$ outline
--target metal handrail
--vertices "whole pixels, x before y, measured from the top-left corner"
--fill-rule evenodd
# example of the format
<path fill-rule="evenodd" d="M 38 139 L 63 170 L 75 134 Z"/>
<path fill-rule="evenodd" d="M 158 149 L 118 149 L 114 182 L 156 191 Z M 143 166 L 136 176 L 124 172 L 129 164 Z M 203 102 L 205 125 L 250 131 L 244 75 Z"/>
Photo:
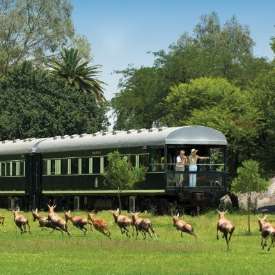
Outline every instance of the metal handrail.
<path fill-rule="evenodd" d="M 203 163 L 201 164 L 195 164 L 198 166 L 223 166 L 226 164 L 222 163 L 211 163 L 205 164 L 207 163 Z M 176 165 L 176 163 L 165 163 L 168 165 Z M 189 166 L 189 164 L 185 164 L 184 166 Z"/>

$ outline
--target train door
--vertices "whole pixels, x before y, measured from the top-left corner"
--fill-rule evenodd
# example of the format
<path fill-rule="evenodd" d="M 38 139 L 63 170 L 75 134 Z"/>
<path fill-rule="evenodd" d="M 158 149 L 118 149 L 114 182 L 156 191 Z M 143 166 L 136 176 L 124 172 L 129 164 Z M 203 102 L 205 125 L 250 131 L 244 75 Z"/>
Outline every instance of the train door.
<path fill-rule="evenodd" d="M 32 209 L 39 208 L 40 204 L 41 194 L 42 188 L 41 190 L 42 169 L 42 162 L 41 155 L 39 154 L 32 154 L 26 156 L 26 191 L 25 189 L 26 197 L 26 202 L 25 204 L 27 209 L 31 210 Z"/>

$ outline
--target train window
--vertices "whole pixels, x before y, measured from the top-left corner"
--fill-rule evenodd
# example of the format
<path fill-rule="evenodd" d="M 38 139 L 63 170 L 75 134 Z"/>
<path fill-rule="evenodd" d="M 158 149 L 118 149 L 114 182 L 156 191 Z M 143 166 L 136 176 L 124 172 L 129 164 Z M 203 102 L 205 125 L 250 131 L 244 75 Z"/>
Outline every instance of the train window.
<path fill-rule="evenodd" d="M 136 156 L 134 155 L 129 155 L 128 157 L 128 161 L 130 165 L 130 166 L 135 167 L 136 165 Z"/>
<path fill-rule="evenodd" d="M 80 174 L 81 176 L 82 170 L 82 162 L 81 158 L 78 158 L 78 174 Z"/>
<path fill-rule="evenodd" d="M 42 165 L 42 173 L 43 175 L 47 175 L 47 160 L 44 159 Z"/>
<path fill-rule="evenodd" d="M 20 161 L 19 175 L 21 176 L 25 176 L 25 161 Z"/>
<path fill-rule="evenodd" d="M 136 160 L 136 167 L 139 167 L 139 155 L 137 155 L 135 156 Z"/>
<path fill-rule="evenodd" d="M 99 174 L 100 172 L 100 157 L 93 157 L 92 166 L 93 164 L 93 173 L 95 174 Z"/>
<path fill-rule="evenodd" d="M 61 173 L 61 161 L 62 160 L 58 159 L 56 160 L 55 161 L 55 175 L 60 175 Z"/>
<path fill-rule="evenodd" d="M 68 175 L 72 174 L 71 173 L 71 160 L 69 157 L 68 162 Z"/>
<path fill-rule="evenodd" d="M 15 164 L 15 176 L 20 176 L 20 161 L 16 161 Z M 13 170 L 14 172 L 14 169 Z"/>
<path fill-rule="evenodd" d="M 93 172 L 93 158 L 89 158 L 89 174 L 92 174 Z"/>
<path fill-rule="evenodd" d="M 108 167 L 109 163 L 108 158 L 106 155 L 104 158 L 104 169 Z"/>
<path fill-rule="evenodd" d="M 51 160 L 47 160 L 47 175 L 51 175 Z"/>
<path fill-rule="evenodd" d="M 13 176 L 17 176 L 16 171 L 16 166 L 17 168 L 16 164 L 19 163 L 14 161 L 11 163 L 12 167 L 11 170 L 12 168 L 11 175 Z"/>
<path fill-rule="evenodd" d="M 1 176 L 6 176 L 6 164 L 7 163 L 3 162 L 1 164 Z"/>
<path fill-rule="evenodd" d="M 21 176 L 25 176 L 25 162 L 26 161 L 23 160 L 19 161 L 18 166 L 18 175 Z"/>
<path fill-rule="evenodd" d="M 78 162 L 78 158 L 72 158 L 71 161 L 71 174 L 78 174 L 79 170 L 78 172 L 78 165 L 79 167 Z"/>
<path fill-rule="evenodd" d="M 6 164 L 6 176 L 11 176 L 11 172 L 10 174 L 11 170 L 10 172 L 11 168 L 11 164 L 12 163 L 8 162 Z"/>
<path fill-rule="evenodd" d="M 139 156 L 139 166 L 148 167 L 149 159 L 149 155 L 147 154 L 142 154 L 140 155 Z"/>
<path fill-rule="evenodd" d="M 61 159 L 61 174 L 63 175 L 67 175 L 68 173 L 68 159 Z"/>
<path fill-rule="evenodd" d="M 222 149 L 223 148 L 210 148 L 209 154 L 210 156 L 210 161 L 209 159 L 210 166 L 210 170 L 219 171 L 221 171 L 220 172 L 224 170 L 224 153 Z"/>
<path fill-rule="evenodd" d="M 156 151 L 152 151 L 152 153 L 150 155 L 150 160 L 149 171 L 154 172 L 159 172 L 164 170 L 164 159 L 163 152 L 160 150 L 154 150 Z"/>
<path fill-rule="evenodd" d="M 80 159 L 82 160 L 81 167 L 82 165 L 81 174 L 89 174 L 89 158 L 87 157 L 88 158 L 84 158 Z"/>
<path fill-rule="evenodd" d="M 56 170 L 55 161 L 56 160 L 50 160 L 50 175 L 54 175 Z"/>
<path fill-rule="evenodd" d="M 0 164 L 0 176 L 2 176 L 1 165 L 1 161 Z"/>
<path fill-rule="evenodd" d="M 104 157 L 102 157 L 104 156 L 100 157 L 100 174 L 103 174 L 104 172 Z"/>

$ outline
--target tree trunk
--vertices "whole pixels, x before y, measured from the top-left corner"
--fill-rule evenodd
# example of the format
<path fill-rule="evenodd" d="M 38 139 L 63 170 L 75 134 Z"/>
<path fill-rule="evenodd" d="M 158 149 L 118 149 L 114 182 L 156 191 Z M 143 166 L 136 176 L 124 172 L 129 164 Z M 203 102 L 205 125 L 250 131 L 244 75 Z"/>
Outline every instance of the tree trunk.
<path fill-rule="evenodd" d="M 117 192 L 118 196 L 119 208 L 119 215 L 121 213 L 121 209 L 122 207 L 121 202 L 121 198 L 120 194 L 121 192 L 119 186 L 118 188 L 118 194 Z"/>
<path fill-rule="evenodd" d="M 250 234 L 251 233 L 250 222 L 250 217 L 251 203 L 251 194 L 249 193 L 247 200 L 248 214 L 248 233 Z"/>

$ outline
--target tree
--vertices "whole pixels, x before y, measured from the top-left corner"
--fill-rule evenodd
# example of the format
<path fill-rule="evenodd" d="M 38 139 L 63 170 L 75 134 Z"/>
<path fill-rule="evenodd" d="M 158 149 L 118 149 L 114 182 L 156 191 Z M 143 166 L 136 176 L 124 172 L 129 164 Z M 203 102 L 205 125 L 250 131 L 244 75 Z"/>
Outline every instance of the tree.
<path fill-rule="evenodd" d="M 190 82 L 189 84 L 181 84 L 172 88 L 170 93 L 166 99 L 165 104 L 167 110 L 167 114 L 162 121 L 170 126 L 185 125 L 191 124 L 196 125 L 203 125 L 217 129 L 224 133 L 228 141 L 229 145 L 228 149 L 229 165 L 230 172 L 234 174 L 238 165 L 242 160 L 256 156 L 261 132 L 264 126 L 262 119 L 262 112 L 255 105 L 250 91 L 244 91 L 233 85 L 226 80 L 221 78 L 200 78 Z"/>
<path fill-rule="evenodd" d="M 270 46 L 274 54 L 275 52 L 275 37 L 272 37 L 271 39 Z"/>
<path fill-rule="evenodd" d="M 118 129 L 149 128 L 152 126 L 153 122 L 157 120 L 162 112 L 162 108 L 159 104 L 160 98 L 164 98 L 163 89 L 159 89 L 162 80 L 159 76 L 159 72 L 157 68 L 152 67 L 142 67 L 138 69 L 130 68 L 121 72 L 123 74 L 123 78 L 120 82 L 120 92 L 112 99 L 111 104 L 116 115 L 116 119 L 115 128 Z"/>
<path fill-rule="evenodd" d="M 121 209 L 121 200 L 120 196 L 121 190 L 126 189 L 132 189 L 135 183 L 144 181 L 145 177 L 145 172 L 144 167 L 133 167 L 128 161 L 126 157 L 121 156 L 117 150 L 113 152 L 108 154 L 108 166 L 105 175 L 106 180 L 116 189 L 118 190 L 119 209 Z"/>
<path fill-rule="evenodd" d="M 81 50 L 83 50 L 83 56 L 87 57 L 89 49 L 87 46 L 87 40 L 83 37 L 76 35 L 74 29 L 71 16 L 72 12 L 72 7 L 69 0 L 35 0 L 31 1 L 27 0 L 6 0 L 0 2 L 0 73 L 6 73 L 10 65 L 17 64 L 25 60 L 32 60 L 39 64 L 43 63 L 46 56 L 52 56 L 59 52 L 62 47 L 69 45 L 76 47 L 80 45 Z"/>
<path fill-rule="evenodd" d="M 150 127 L 153 125 L 160 125 L 169 110 L 165 106 L 166 103 L 165 98 L 170 94 L 170 88 L 181 84 L 188 83 L 195 78 L 206 77 L 215 78 L 219 77 L 227 79 L 232 83 L 244 89 L 248 89 L 251 83 L 259 74 L 264 73 L 271 68 L 266 59 L 254 57 L 252 51 L 254 42 L 250 35 L 248 27 L 241 25 L 234 16 L 223 24 L 221 24 L 216 13 L 212 13 L 201 17 L 200 22 L 196 25 L 192 34 L 185 33 L 180 37 L 176 43 L 171 44 L 168 51 L 161 50 L 153 53 L 155 58 L 154 66 L 150 67 L 130 68 L 124 71 L 119 91 L 112 101 L 112 106 L 117 116 L 115 127 L 122 129 Z"/>
<path fill-rule="evenodd" d="M 258 153 L 257 158 L 262 162 L 264 167 L 266 171 L 274 172 L 274 167 L 275 157 L 274 153 L 275 147 L 275 93 L 275 67 L 267 72 L 258 76 L 255 80 L 252 85 L 253 92 L 252 97 L 253 102 L 262 113 L 263 114 L 261 123 L 265 126 L 261 128 L 260 139 L 258 146 Z"/>
<path fill-rule="evenodd" d="M 0 104 L 1 108 L 0 119 L 0 135 L 1 139 L 13 139 L 17 138 L 22 139 L 30 137 L 43 137 L 72 134 L 90 133 L 106 129 L 107 121 L 105 114 L 106 108 L 105 104 L 100 105 L 96 104 L 95 95 L 88 93 L 84 94 L 79 90 L 66 84 L 66 82 L 61 79 L 54 78 L 45 70 L 34 68 L 30 62 L 26 62 L 21 65 L 17 66 L 10 70 L 6 76 L 0 80 Z"/>
<path fill-rule="evenodd" d="M 248 230 L 249 234 L 251 232 L 250 228 L 250 224 L 251 202 L 251 193 L 254 192 L 261 192 L 266 190 L 268 186 L 268 181 L 267 181 L 260 176 L 259 162 L 252 160 L 247 160 L 242 162 L 242 166 L 238 168 L 237 173 L 237 177 L 233 180 L 232 185 L 232 190 L 236 192 L 245 193 L 247 193 L 247 197 L 248 219 Z"/>
<path fill-rule="evenodd" d="M 179 38 L 177 42 L 171 45 L 168 53 L 161 51 L 155 53 L 156 59 L 156 64 L 164 68 L 170 77 L 174 76 L 174 83 L 185 82 L 191 79 L 202 77 L 222 77 L 235 82 L 243 86 L 247 85 L 247 81 L 254 78 L 256 72 L 250 69 L 256 65 L 253 62 L 254 58 L 252 52 L 254 42 L 251 37 L 248 27 L 240 25 L 235 16 L 228 20 L 223 25 L 220 23 L 218 15 L 213 12 L 209 14 L 201 16 L 201 20 L 195 27 L 192 34 L 185 33 Z"/>
<path fill-rule="evenodd" d="M 78 50 L 73 48 L 69 49 L 64 48 L 61 53 L 61 58 L 52 60 L 49 66 L 52 68 L 53 75 L 57 76 L 66 80 L 69 85 L 84 92 L 89 93 L 94 93 L 98 101 L 105 101 L 102 86 L 103 82 L 97 79 L 98 71 L 99 67 L 98 65 L 90 66 L 88 61 L 83 62 Z"/>

